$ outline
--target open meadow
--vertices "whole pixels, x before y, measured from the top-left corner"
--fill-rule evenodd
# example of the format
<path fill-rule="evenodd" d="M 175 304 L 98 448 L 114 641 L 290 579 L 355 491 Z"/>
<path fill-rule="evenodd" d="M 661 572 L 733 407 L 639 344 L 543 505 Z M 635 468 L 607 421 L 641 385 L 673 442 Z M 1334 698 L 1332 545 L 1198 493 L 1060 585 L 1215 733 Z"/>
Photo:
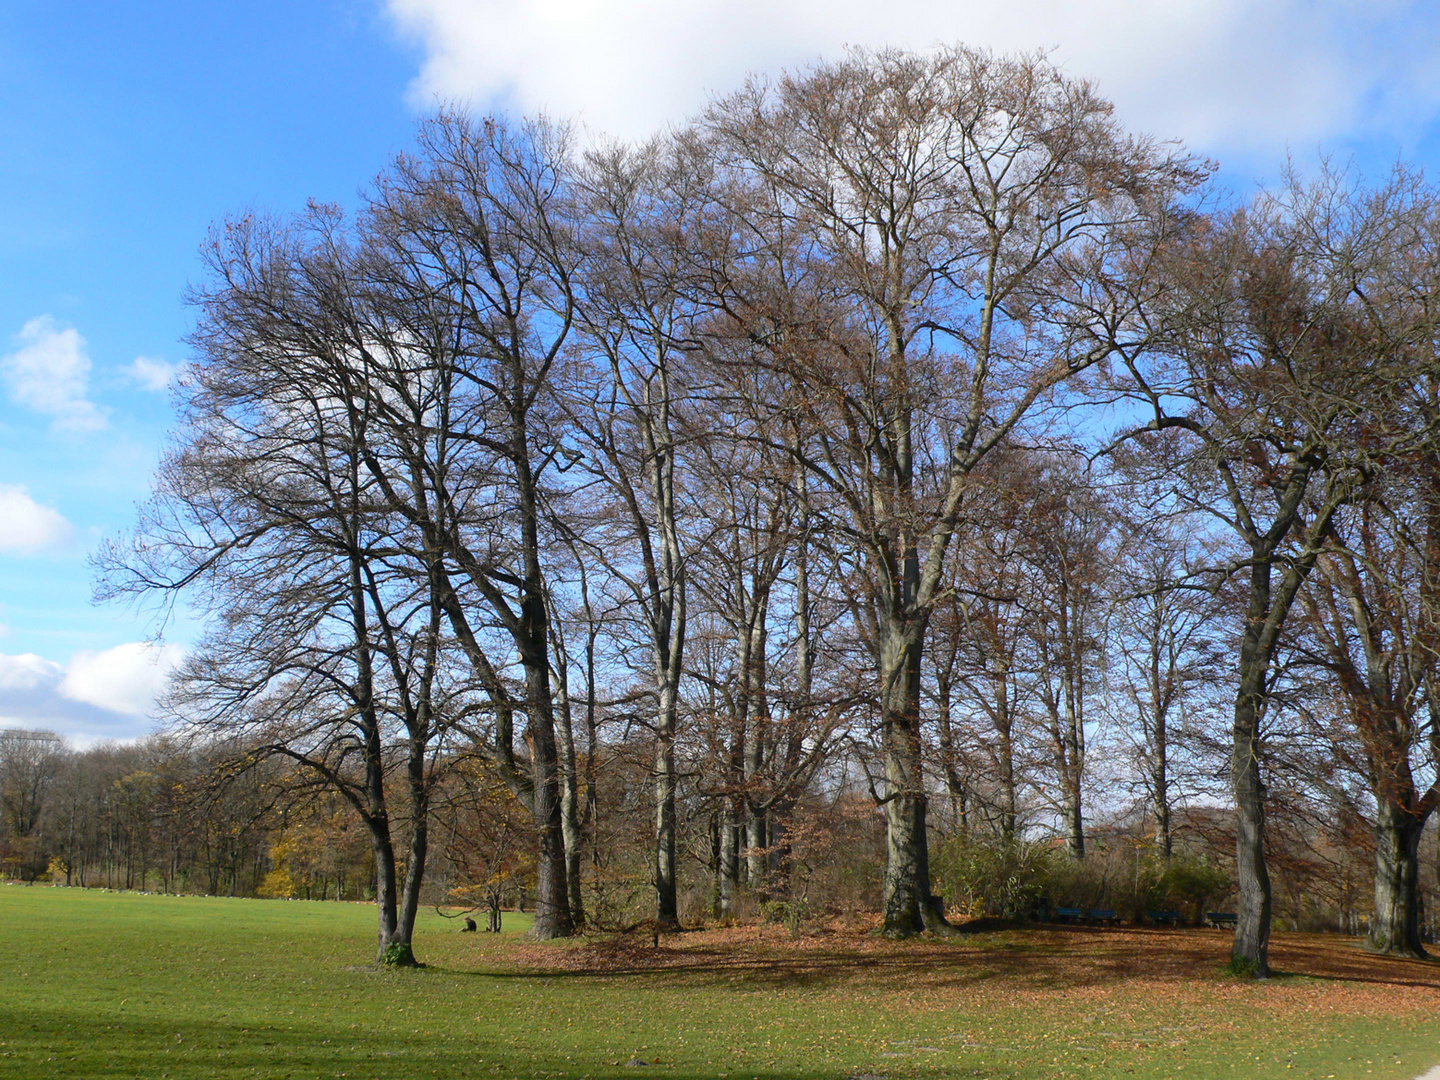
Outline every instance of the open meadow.
<path fill-rule="evenodd" d="M 1402 1080 L 1440 1062 L 1440 965 L 1368 956 L 1351 939 L 1279 934 L 1272 955 L 1282 977 L 1255 984 L 1220 974 L 1229 936 L 1207 931 L 1041 929 L 894 943 L 840 927 L 793 941 L 781 927 L 693 932 L 660 940 L 597 938 L 542 945 L 525 938 L 526 917 L 507 914 L 504 935 L 460 934 L 458 922 L 425 912 L 415 938 L 425 969 L 392 971 L 373 967 L 374 911 L 369 905 L 156 896 L 6 885 L 0 893 L 0 1075 L 22 1077 L 484 1078 L 488 1077 L 852 1078 L 1264 1077 Z"/>

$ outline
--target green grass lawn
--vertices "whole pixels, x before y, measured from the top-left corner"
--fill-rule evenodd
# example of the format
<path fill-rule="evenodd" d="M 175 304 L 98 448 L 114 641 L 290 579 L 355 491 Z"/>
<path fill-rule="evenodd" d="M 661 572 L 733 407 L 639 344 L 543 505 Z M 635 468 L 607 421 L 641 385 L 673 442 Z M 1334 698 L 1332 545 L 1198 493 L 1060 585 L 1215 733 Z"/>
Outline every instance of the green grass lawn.
<path fill-rule="evenodd" d="M 1209 939 L 1159 936 L 1004 934 L 952 943 L 823 943 L 796 953 L 777 940 L 678 944 L 670 967 L 615 963 L 608 971 L 580 961 L 576 945 L 524 946 L 525 918 L 507 913 L 505 935 L 459 934 L 458 924 L 426 911 L 417 932 L 417 954 L 430 966 L 411 972 L 373 968 L 374 916 L 368 905 L 145 896 L 4 885 L 0 890 L 0 1077 L 176 1077 L 379 1078 L 592 1077 L 841 1078 L 1270 1077 L 1408 1079 L 1440 1060 L 1440 972 L 1425 964 L 1346 976 L 1291 976 L 1253 987 L 1210 973 L 1163 982 L 1132 976 L 1116 950 L 1193 948 L 1208 973 Z"/>

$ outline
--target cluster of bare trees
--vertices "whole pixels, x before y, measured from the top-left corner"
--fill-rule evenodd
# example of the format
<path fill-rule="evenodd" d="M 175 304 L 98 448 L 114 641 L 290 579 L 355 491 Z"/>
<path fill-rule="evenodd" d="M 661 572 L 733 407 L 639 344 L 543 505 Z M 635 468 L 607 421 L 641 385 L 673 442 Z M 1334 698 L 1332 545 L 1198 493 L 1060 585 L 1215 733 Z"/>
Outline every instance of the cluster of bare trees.
<path fill-rule="evenodd" d="M 210 237 L 177 439 L 134 536 L 101 556 L 106 593 L 187 599 L 211 617 L 170 702 L 189 732 L 292 761 L 344 798 L 373 841 L 382 957 L 408 961 L 436 792 L 461 765 L 490 769 L 531 817 L 538 935 L 564 936 L 584 922 L 583 860 L 597 824 L 597 769 L 622 747 L 645 754 L 655 919 L 676 924 L 683 857 L 703 819 L 718 905 L 793 865 L 801 803 L 858 781 L 884 816 L 883 929 L 894 936 L 949 928 L 929 875 L 935 829 L 1014 840 L 1046 813 L 1076 860 L 1086 856 L 1086 813 L 1146 805 L 1167 858 L 1177 801 L 1215 799 L 1216 703 L 1228 700 L 1240 894 L 1236 961 L 1263 974 L 1272 902 L 1264 849 L 1267 776 L 1303 756 L 1307 790 L 1347 799 L 1377 830 L 1377 947 L 1418 951 L 1417 842 L 1435 801 L 1437 500 L 1434 197 L 1403 170 L 1375 190 L 1331 173 L 1237 207 L 1207 205 L 1203 164 L 1119 128 L 1103 98 L 1043 60 L 957 49 L 860 54 L 721 99 L 691 125 L 642 146 L 577 147 L 563 125 L 442 113 L 376 183 L 355 218 L 318 205 L 290 220 L 232 219 Z"/>

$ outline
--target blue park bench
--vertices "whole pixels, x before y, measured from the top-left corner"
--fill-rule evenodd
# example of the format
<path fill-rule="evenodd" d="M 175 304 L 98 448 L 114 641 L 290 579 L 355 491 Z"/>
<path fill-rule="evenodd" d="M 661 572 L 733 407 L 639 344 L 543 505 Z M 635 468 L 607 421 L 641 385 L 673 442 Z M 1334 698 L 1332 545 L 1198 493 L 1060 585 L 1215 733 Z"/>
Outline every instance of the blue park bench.
<path fill-rule="evenodd" d="M 1109 909 L 1087 909 L 1063 907 L 1054 909 L 1053 919 L 1057 922 L 1079 924 L 1100 924 L 1119 925 L 1119 919 L 1115 910 Z"/>
<path fill-rule="evenodd" d="M 1207 925 L 1216 929 L 1235 928 L 1237 921 L 1236 913 L 1222 912 L 1206 912 L 1205 919 Z"/>
<path fill-rule="evenodd" d="M 1168 925 L 1174 927 L 1179 927 L 1181 923 L 1180 913 L 1172 910 L 1163 910 L 1151 909 L 1146 912 L 1147 920 L 1153 925 Z"/>

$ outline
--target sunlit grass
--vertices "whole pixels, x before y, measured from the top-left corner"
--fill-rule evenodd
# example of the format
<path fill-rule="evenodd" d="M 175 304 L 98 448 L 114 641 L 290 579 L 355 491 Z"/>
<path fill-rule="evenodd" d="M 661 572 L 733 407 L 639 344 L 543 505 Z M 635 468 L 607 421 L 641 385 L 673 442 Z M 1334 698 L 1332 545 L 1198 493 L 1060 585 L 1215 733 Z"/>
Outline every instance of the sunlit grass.
<path fill-rule="evenodd" d="M 608 1077 L 613 1076 L 842 1078 L 1265 1077 L 1409 1078 L 1440 1060 L 1440 1009 L 1417 1006 L 1440 998 L 1440 980 L 1421 964 L 1422 985 L 1293 977 L 1251 987 L 1211 974 L 1165 982 L 1133 978 L 1096 949 L 1172 949 L 1191 940 L 1180 935 L 1049 936 L 1021 933 L 950 943 L 815 943 L 797 952 L 778 942 L 683 939 L 666 947 L 675 967 L 569 962 L 537 970 L 534 957 L 564 959 L 566 947 L 518 947 L 529 919 L 507 913 L 505 935 L 459 934 L 459 924 L 425 911 L 416 940 L 422 971 L 380 971 L 368 962 L 374 952 L 374 909 L 356 904 L 160 897 L 0 886 L 0 1077 Z M 1402 1010 L 1391 1018 L 1383 1007 L 1391 997 Z"/>

